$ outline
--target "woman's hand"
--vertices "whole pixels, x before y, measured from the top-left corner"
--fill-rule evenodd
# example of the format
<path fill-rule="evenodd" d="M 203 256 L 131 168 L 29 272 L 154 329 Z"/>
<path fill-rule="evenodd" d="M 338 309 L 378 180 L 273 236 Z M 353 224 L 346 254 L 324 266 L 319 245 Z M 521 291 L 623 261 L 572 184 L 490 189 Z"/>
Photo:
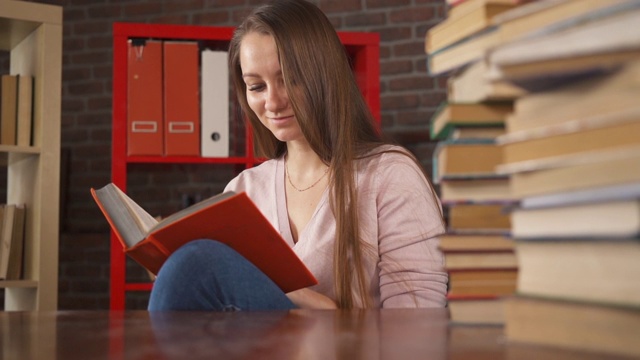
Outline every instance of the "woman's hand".
<path fill-rule="evenodd" d="M 301 289 L 287 293 L 288 298 L 297 306 L 303 309 L 337 309 L 336 303 L 328 297 L 324 295 L 309 289 L 303 288 L 305 289 Z"/>

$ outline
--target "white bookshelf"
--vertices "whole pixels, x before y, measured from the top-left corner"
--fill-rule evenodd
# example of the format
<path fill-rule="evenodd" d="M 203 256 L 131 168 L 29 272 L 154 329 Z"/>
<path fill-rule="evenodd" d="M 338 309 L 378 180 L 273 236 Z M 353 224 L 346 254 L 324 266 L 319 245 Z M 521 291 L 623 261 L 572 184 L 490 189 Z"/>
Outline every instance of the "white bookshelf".
<path fill-rule="evenodd" d="M 5 311 L 34 310 L 39 311 L 56 310 L 58 293 L 58 261 L 59 225 L 61 72 L 62 58 L 62 8 L 58 6 L 11 0 L 0 0 L 0 50 L 10 51 L 10 74 L 33 75 L 35 81 L 34 92 L 34 103 L 33 146 L 0 146 L 0 162 L 7 170 L 7 203 L 25 203 L 27 207 L 25 237 L 24 280 L 0 281 L 0 288 L 5 288 Z"/>

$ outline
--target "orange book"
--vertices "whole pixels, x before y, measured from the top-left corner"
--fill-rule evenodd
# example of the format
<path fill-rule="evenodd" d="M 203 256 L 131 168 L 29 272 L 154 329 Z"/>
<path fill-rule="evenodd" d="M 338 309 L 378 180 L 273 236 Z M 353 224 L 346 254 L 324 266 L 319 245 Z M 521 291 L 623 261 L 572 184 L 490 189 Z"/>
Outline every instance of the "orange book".
<path fill-rule="evenodd" d="M 128 88 L 127 155 L 163 155 L 163 130 L 162 125 L 163 115 L 162 82 L 162 42 L 147 40 L 143 42 L 137 42 L 130 40 L 128 44 L 128 79 L 127 84 Z"/>
<path fill-rule="evenodd" d="M 170 254 L 189 241 L 200 239 L 215 239 L 231 247 L 257 267 L 284 291 L 288 292 L 317 284 L 316 279 L 281 236 L 245 193 L 226 192 L 197 203 L 166 218 L 159 222 L 138 205 L 115 185 L 111 183 L 100 189 L 91 189 L 91 193 L 122 245 L 125 253 L 155 275 Z"/>
<path fill-rule="evenodd" d="M 200 119 L 199 80 L 199 51 L 197 42 L 164 41 L 164 106 L 165 156 L 200 156 Z"/>

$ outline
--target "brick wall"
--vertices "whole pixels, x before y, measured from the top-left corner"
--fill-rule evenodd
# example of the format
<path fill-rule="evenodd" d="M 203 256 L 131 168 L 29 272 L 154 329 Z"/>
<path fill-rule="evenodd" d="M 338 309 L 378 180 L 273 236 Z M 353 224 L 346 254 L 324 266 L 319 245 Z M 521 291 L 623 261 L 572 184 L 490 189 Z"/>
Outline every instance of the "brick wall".
<path fill-rule="evenodd" d="M 112 23 L 120 21 L 134 22 L 229 26 L 237 25 L 250 8 L 262 2 L 255 0 L 125 0 L 100 1 L 78 0 L 41 1 L 64 6 L 62 117 L 63 171 L 61 220 L 59 309 L 108 309 L 109 238 L 107 225 L 90 197 L 88 189 L 106 184 L 110 179 L 111 94 L 112 78 Z M 434 144 L 428 141 L 428 121 L 437 106 L 445 97 L 445 80 L 427 77 L 424 49 L 425 31 L 444 17 L 444 0 L 314 0 L 330 17 L 338 30 L 379 32 L 381 40 L 381 110 L 383 131 L 414 152 L 428 169 Z M 219 192 L 235 171 L 229 166 L 175 165 L 146 164 L 129 167 L 129 190 L 131 195 L 153 214 L 168 214 L 179 208 L 187 196 L 205 196 Z M 128 295 L 127 303 L 129 308 L 145 308 L 146 294 Z M 143 278 L 147 275 L 134 264 L 130 264 L 132 278 Z"/>

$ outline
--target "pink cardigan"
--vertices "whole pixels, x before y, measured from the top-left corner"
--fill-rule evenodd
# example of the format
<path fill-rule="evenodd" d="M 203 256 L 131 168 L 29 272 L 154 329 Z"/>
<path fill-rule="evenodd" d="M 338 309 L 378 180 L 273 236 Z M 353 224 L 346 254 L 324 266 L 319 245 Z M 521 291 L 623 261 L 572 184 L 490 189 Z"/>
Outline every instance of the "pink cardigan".
<path fill-rule="evenodd" d="M 361 235 L 370 248 L 366 251 L 364 259 L 364 271 L 369 280 L 369 295 L 376 306 L 385 308 L 400 307 L 441 307 L 445 305 L 447 275 L 444 269 L 443 255 L 437 248 L 438 242 L 437 236 L 445 231 L 440 219 L 440 203 L 434 200 L 431 189 L 425 181 L 421 171 L 409 157 L 395 153 L 385 153 L 357 163 L 357 186 Z M 258 166 L 244 171 L 229 183 L 225 189 L 237 192 L 245 191 L 267 218 L 280 233 L 320 282 L 312 289 L 335 299 L 333 284 L 333 255 L 335 231 L 335 220 L 329 204 L 328 189 L 323 195 L 314 214 L 304 229 L 300 232 L 298 242 L 294 244 L 289 225 L 286 206 L 284 158 L 268 161 Z M 397 150 L 403 150 L 399 147 L 388 147 Z"/>

